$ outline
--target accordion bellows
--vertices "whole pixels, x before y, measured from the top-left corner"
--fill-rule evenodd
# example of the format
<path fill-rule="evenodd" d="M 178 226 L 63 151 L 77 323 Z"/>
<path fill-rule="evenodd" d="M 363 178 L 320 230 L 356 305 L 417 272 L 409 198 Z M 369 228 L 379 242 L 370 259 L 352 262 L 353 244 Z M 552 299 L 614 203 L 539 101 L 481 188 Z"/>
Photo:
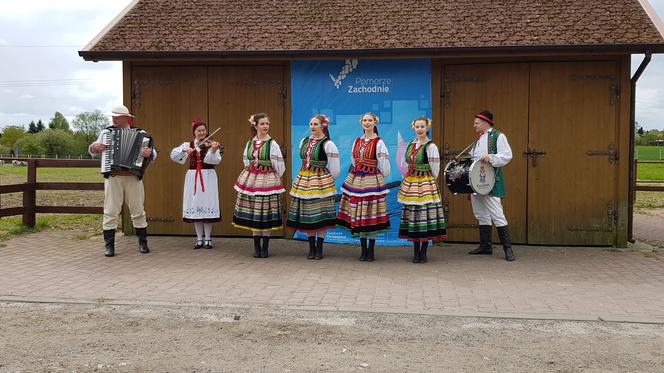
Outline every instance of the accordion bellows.
<path fill-rule="evenodd" d="M 106 176 L 115 171 L 129 171 L 141 179 L 150 161 L 150 157 L 141 157 L 140 150 L 145 147 L 152 147 L 153 141 L 152 136 L 143 130 L 136 128 L 122 128 L 110 127 L 104 135 L 103 141 L 107 148 L 102 154 L 102 173 Z"/>

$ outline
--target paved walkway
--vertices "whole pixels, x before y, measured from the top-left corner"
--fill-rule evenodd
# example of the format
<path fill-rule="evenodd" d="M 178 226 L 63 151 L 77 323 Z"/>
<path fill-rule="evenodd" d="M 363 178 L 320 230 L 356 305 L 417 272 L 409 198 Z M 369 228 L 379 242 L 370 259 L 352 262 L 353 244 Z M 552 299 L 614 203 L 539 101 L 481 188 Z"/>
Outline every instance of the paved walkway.
<path fill-rule="evenodd" d="M 508 264 L 497 253 L 492 257 L 471 257 L 465 253 L 471 246 L 446 244 L 430 248 L 429 264 L 411 264 L 411 247 L 378 247 L 376 263 L 357 262 L 358 247 L 349 245 L 327 245 L 324 259 L 319 261 L 305 260 L 307 243 L 289 240 L 272 240 L 270 259 L 253 259 L 250 239 L 216 239 L 214 250 L 191 250 L 192 237 L 150 237 L 151 254 L 138 254 L 134 237 L 117 236 L 116 258 L 104 258 L 102 238 L 76 239 L 75 234 L 58 231 L 47 231 L 14 238 L 0 248 L 0 300 L 177 304 L 233 306 L 264 305 L 301 309 L 419 313 L 449 315 L 653 322 L 664 323 L 664 256 L 662 252 L 619 251 L 602 248 L 560 248 L 515 246 L 516 261 Z"/>

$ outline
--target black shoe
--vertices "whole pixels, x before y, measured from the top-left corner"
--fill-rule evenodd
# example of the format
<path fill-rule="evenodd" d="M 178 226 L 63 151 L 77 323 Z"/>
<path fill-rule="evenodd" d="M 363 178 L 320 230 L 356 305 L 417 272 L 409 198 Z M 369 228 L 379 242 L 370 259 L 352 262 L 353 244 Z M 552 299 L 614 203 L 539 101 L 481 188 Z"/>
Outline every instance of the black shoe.
<path fill-rule="evenodd" d="M 198 240 L 196 244 L 193 248 L 194 250 L 201 249 L 204 247 L 204 244 L 202 240 Z"/>
<path fill-rule="evenodd" d="M 414 252 L 413 256 L 412 263 L 420 263 L 420 243 L 418 242 L 413 242 Z"/>
<path fill-rule="evenodd" d="M 508 226 L 501 227 L 497 227 L 497 231 L 505 254 L 505 261 L 514 261 L 515 259 L 511 245 L 511 240 L 509 234 Z"/>
<path fill-rule="evenodd" d="M 265 258 L 269 257 L 268 250 L 270 237 L 268 236 L 263 236 L 262 239 L 263 239 L 262 246 L 261 250 L 260 255 L 261 258 Z"/>
<path fill-rule="evenodd" d="M 309 260 L 315 259 L 316 243 L 316 237 L 314 236 L 310 236 L 308 237 L 309 247 L 309 252 L 307 256 L 307 259 L 311 259 Z"/>
<path fill-rule="evenodd" d="M 317 260 L 321 260 L 323 257 L 323 253 L 322 255 L 323 249 L 323 245 L 324 239 L 323 237 L 319 237 L 316 239 L 315 258 Z"/>
<path fill-rule="evenodd" d="M 366 261 L 371 262 L 373 262 L 375 259 L 374 255 L 375 239 L 369 239 L 368 244 L 367 252 L 367 256 Z"/>
<path fill-rule="evenodd" d="M 114 255 L 114 249 L 115 229 L 111 229 L 109 230 L 103 230 L 103 234 L 105 243 L 105 254 L 103 254 L 107 257 L 113 257 Z"/>
<path fill-rule="evenodd" d="M 145 254 L 150 252 L 147 242 L 147 228 L 135 228 L 137 237 L 138 235 L 139 248 L 139 252 Z"/>
<path fill-rule="evenodd" d="M 209 240 L 206 240 L 205 242 L 204 249 L 212 249 L 213 247 L 211 242 L 213 241 Z"/>
<path fill-rule="evenodd" d="M 427 263 L 427 254 L 428 242 L 423 242 L 422 244 L 421 242 L 420 255 L 420 263 Z"/>
<path fill-rule="evenodd" d="M 365 238 L 360 238 L 361 250 L 361 254 L 359 260 L 362 261 L 366 261 L 367 257 L 367 239 Z"/>
<path fill-rule="evenodd" d="M 260 258 L 261 252 L 261 246 L 260 239 L 261 241 L 261 236 L 253 236 L 254 246 L 254 252 L 253 257 L 256 258 Z"/>
<path fill-rule="evenodd" d="M 475 249 L 468 252 L 468 254 L 473 255 L 492 255 L 493 250 L 492 249 L 491 240 L 492 230 L 491 232 L 492 226 L 490 225 L 480 225 L 479 228 L 480 238 L 480 242 L 479 246 Z"/>

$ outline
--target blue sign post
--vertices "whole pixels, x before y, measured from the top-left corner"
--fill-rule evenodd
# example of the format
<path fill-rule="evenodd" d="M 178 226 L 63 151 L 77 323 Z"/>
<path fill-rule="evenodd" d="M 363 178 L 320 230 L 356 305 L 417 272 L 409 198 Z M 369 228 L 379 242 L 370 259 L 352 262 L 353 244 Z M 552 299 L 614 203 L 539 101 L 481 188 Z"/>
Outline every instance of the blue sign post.
<path fill-rule="evenodd" d="M 414 135 L 410 125 L 412 120 L 421 115 L 431 116 L 431 61 L 427 59 L 405 60 L 293 61 L 292 66 L 292 145 L 291 154 L 299 155 L 298 145 L 302 138 L 310 135 L 308 122 L 312 116 L 319 113 L 327 115 L 331 119 L 330 134 L 340 151 L 342 173 L 335 183 L 339 192 L 351 163 L 350 156 L 354 140 L 363 134 L 359 121 L 365 112 L 375 112 L 379 117 L 379 134 L 387 146 L 390 153 L 392 173 L 386 180 L 390 189 L 387 199 L 391 230 L 376 236 L 379 244 L 398 245 L 406 242 L 398 238 L 398 229 L 401 206 L 397 201 L 397 193 L 405 165 L 398 165 L 396 159 L 404 152 L 407 143 Z M 326 241 L 336 243 L 356 243 L 349 233 L 341 229 L 328 231 Z M 293 156 L 292 160 L 293 178 L 301 165 L 299 156 Z M 306 239 L 305 235 L 298 232 L 295 237 Z"/>

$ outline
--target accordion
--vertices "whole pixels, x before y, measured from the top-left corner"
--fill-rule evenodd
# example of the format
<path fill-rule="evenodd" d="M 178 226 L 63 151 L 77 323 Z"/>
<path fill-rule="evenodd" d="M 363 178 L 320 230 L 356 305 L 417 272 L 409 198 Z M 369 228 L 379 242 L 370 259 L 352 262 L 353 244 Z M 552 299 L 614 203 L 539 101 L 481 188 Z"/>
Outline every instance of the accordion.
<path fill-rule="evenodd" d="M 101 171 L 106 177 L 115 171 L 129 171 L 141 179 L 150 161 L 151 156 L 143 158 L 140 154 L 141 149 L 145 147 L 152 147 L 153 143 L 152 136 L 143 130 L 136 128 L 123 128 L 109 127 L 103 137 L 103 143 L 107 146 L 106 150 L 102 154 L 101 164 L 102 169 Z"/>

